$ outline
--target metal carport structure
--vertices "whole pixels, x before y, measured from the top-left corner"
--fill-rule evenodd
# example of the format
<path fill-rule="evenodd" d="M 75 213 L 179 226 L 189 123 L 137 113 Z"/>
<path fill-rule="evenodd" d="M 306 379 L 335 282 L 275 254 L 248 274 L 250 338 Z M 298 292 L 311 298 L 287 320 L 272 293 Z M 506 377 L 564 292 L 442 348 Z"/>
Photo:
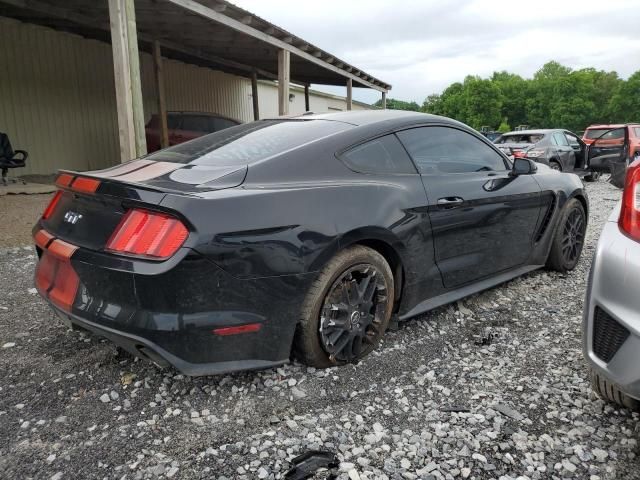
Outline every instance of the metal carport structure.
<path fill-rule="evenodd" d="M 158 94 L 158 107 L 163 123 L 163 138 L 166 142 L 166 108 L 163 89 L 162 58 L 168 58 L 251 78 L 253 94 L 254 118 L 259 118 L 257 95 L 257 79 L 278 80 L 279 114 L 288 115 L 289 82 L 293 81 L 305 86 L 307 105 L 309 84 L 347 85 L 347 109 L 351 106 L 353 85 L 381 91 L 384 100 L 391 86 L 308 42 L 245 10 L 223 0 L 67 0 L 63 2 L 52 0 L 0 0 L 0 15 L 111 43 L 113 53 L 121 160 L 126 161 L 146 153 L 139 61 L 139 49 L 153 53 Z"/>

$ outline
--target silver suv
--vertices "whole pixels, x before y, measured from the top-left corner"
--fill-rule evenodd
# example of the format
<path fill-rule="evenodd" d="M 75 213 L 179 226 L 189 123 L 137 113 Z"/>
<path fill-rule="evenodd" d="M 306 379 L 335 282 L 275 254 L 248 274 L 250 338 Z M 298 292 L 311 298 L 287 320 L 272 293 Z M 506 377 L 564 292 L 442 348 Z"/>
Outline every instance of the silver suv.
<path fill-rule="evenodd" d="M 640 410 L 640 296 L 637 289 L 640 284 L 640 159 L 636 159 L 627 169 L 622 201 L 615 208 L 603 229 L 593 261 L 590 274 L 584 311 L 583 342 L 584 354 L 589 364 L 592 386 L 601 397 L 634 410 Z"/>

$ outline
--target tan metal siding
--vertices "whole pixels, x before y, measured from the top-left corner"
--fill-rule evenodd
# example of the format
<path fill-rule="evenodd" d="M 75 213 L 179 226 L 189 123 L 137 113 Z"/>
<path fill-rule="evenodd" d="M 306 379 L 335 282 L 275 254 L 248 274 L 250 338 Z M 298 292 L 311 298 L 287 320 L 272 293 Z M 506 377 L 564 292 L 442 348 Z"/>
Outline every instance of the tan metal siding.
<path fill-rule="evenodd" d="M 59 168 L 83 169 L 104 167 L 110 164 L 117 155 L 118 149 L 116 131 L 115 103 L 110 48 L 107 44 L 0 17 L 0 83 L 0 131 L 8 133 L 14 148 L 27 150 L 29 154 L 27 168 L 17 170 L 15 174 L 50 173 Z"/>
<path fill-rule="evenodd" d="M 119 161 L 116 106 L 111 48 L 109 44 L 46 28 L 0 17 L 0 86 L 0 131 L 8 133 L 14 148 L 28 150 L 29 156 L 26 168 L 13 171 L 16 175 L 53 173 L 60 168 L 82 170 L 108 167 Z M 166 90 L 168 109 L 175 110 L 213 112 L 243 121 L 252 121 L 250 80 L 221 72 L 165 59 Z M 141 61 L 144 105 L 146 121 L 157 111 L 152 55 L 141 53 Z"/>
<path fill-rule="evenodd" d="M 169 111 L 173 110 L 209 112 L 216 113 L 244 122 L 252 120 L 252 105 L 250 80 L 221 72 L 176 61 L 164 59 L 164 66 L 167 107 Z M 147 121 L 152 113 L 157 113 L 157 103 L 153 73 L 153 64 L 152 57 L 146 53 L 141 55 L 144 105 Z"/>
<path fill-rule="evenodd" d="M 111 48 L 109 44 L 38 26 L 0 17 L 0 131 L 8 133 L 15 149 L 24 149 L 30 153 L 26 168 L 17 170 L 14 174 L 50 174 L 61 168 L 77 170 L 104 168 L 119 162 L 115 92 Z M 217 113 L 245 122 L 253 120 L 250 80 L 209 69 L 165 59 L 166 93 L 168 110 L 198 111 Z M 157 109 L 152 55 L 141 53 L 141 68 L 145 122 Z M 271 82 L 259 82 L 260 117 L 277 116 L 277 87 Z M 330 107 L 346 109 L 345 99 L 319 94 L 311 91 L 311 110 L 318 112 L 328 111 Z M 293 87 L 294 97 L 290 113 L 302 113 L 304 109 L 304 92 Z"/>
<path fill-rule="evenodd" d="M 258 90 L 260 114 L 261 118 L 270 117 L 278 116 L 278 99 L 277 84 L 270 82 L 263 81 L 258 84 Z M 309 96 L 310 110 L 316 113 L 333 112 L 346 110 L 346 98 L 318 92 L 311 90 Z M 293 100 L 289 103 L 290 115 L 302 114 L 305 110 L 304 90 L 299 87 L 292 87 L 289 92 L 294 95 Z M 353 105 L 353 110 L 364 110 L 368 108 L 354 102 Z"/>

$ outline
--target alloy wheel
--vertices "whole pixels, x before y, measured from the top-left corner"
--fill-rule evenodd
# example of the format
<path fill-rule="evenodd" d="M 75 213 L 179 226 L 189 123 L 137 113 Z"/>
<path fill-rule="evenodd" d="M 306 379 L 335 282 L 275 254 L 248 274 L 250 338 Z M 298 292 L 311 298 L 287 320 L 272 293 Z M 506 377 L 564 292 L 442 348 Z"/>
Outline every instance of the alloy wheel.
<path fill-rule="evenodd" d="M 582 213 L 579 209 L 574 208 L 569 214 L 564 226 L 562 241 L 562 253 L 564 258 L 567 263 L 572 263 L 576 261 L 580 254 L 584 242 L 586 225 Z"/>
<path fill-rule="evenodd" d="M 383 333 L 382 327 L 388 300 L 386 280 L 382 274 L 371 264 L 361 264 L 349 268 L 339 276 L 329 289 L 320 312 L 320 324 L 319 328 L 321 344 L 332 362 L 341 363 L 352 362 L 365 355 L 372 350 Z"/>

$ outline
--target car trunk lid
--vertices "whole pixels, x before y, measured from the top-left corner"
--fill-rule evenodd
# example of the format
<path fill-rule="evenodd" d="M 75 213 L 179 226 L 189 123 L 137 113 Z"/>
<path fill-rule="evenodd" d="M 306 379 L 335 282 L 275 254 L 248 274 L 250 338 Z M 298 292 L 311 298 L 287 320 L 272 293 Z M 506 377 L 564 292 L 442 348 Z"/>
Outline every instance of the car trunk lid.
<path fill-rule="evenodd" d="M 246 176 L 247 166 L 224 167 L 219 165 L 214 167 L 165 162 L 156 162 L 140 159 L 105 170 L 78 173 L 70 171 L 62 171 L 56 182 L 61 189 L 61 193 L 48 217 L 41 220 L 41 224 L 50 234 L 74 245 L 102 252 L 126 213 L 133 208 L 157 211 L 179 216 L 179 212 L 167 212 L 160 202 L 168 195 L 197 196 L 205 192 L 233 187 L 241 184 Z"/>

